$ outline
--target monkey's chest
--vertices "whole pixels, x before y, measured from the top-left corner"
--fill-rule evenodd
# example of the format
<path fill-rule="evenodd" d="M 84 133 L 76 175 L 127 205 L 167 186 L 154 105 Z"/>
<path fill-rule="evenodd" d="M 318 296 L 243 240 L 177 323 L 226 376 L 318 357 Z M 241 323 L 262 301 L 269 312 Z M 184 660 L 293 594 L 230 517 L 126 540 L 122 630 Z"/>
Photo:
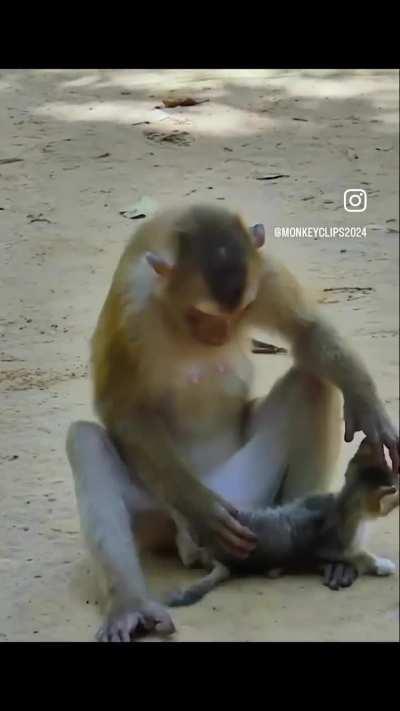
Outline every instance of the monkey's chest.
<path fill-rule="evenodd" d="M 238 449 L 243 415 L 243 408 L 249 396 L 249 389 L 251 377 L 251 365 L 242 362 L 238 364 L 221 360 L 215 362 L 197 364 L 193 362 L 189 363 L 175 374 L 172 394 L 168 416 L 168 426 L 182 453 L 197 470 L 207 471 L 221 463 Z"/>
<path fill-rule="evenodd" d="M 220 424 L 221 426 L 224 420 L 234 420 L 240 416 L 249 391 L 249 374 L 246 369 L 236 367 L 228 362 L 219 361 L 206 364 L 200 364 L 192 363 L 180 371 L 178 385 L 175 392 L 174 407 L 179 428 L 187 429 L 199 433 L 203 432 L 208 433 Z"/>

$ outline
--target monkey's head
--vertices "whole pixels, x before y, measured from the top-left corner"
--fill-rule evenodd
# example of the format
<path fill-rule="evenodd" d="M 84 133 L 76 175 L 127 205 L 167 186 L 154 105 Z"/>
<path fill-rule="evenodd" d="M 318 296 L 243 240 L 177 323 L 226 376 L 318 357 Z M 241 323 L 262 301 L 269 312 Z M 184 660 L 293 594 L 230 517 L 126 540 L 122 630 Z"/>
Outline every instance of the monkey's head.
<path fill-rule="evenodd" d="M 219 346 L 229 341 L 238 325 L 256 297 L 260 264 L 260 260 L 257 250 L 264 244 L 265 234 L 263 224 L 248 228 L 238 215 L 225 209 L 212 206 L 198 206 L 188 209 L 175 225 L 174 236 L 175 255 L 173 264 L 153 253 L 147 255 L 148 262 L 164 281 L 163 300 L 165 305 L 191 337 L 208 345 Z"/>
<path fill-rule="evenodd" d="M 350 486 L 360 494 L 364 511 L 369 518 L 374 518 L 386 515 L 399 505 L 399 488 L 394 485 L 393 472 L 386 462 L 380 450 L 365 438 L 362 442 L 358 450 L 349 463 L 345 474 L 346 484 Z"/>

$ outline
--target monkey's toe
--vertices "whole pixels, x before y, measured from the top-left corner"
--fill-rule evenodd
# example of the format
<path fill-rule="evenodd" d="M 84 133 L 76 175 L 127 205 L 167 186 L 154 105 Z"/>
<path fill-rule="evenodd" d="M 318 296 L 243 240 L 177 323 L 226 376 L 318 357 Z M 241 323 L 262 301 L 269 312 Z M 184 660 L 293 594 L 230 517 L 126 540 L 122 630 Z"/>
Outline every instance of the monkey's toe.
<path fill-rule="evenodd" d="M 124 611 L 109 617 L 105 623 L 99 630 L 96 636 L 96 641 L 101 642 L 130 642 L 142 635 L 153 631 L 158 634 L 167 635 L 171 634 L 175 631 L 175 627 L 167 610 L 157 603 L 149 603 L 140 610 L 134 610 Z"/>

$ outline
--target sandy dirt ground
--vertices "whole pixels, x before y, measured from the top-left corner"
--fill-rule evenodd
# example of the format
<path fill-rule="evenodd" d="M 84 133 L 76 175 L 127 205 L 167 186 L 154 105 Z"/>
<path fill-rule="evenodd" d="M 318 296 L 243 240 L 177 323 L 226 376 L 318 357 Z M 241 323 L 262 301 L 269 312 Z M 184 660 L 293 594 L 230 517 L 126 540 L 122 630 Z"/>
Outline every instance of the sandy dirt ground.
<path fill-rule="evenodd" d="M 347 289 L 325 293 L 327 302 L 321 307 L 365 358 L 394 420 L 398 423 L 398 220 L 397 191 L 398 77 L 394 71 L 164 71 L 38 71 L 0 71 L 0 256 L 1 278 L 0 347 L 0 503 L 0 641 L 91 641 L 101 620 L 91 565 L 81 541 L 72 481 L 63 447 L 68 424 L 76 418 L 92 418 L 88 362 L 88 343 L 121 249 L 137 223 L 122 214 L 144 199 L 159 206 L 205 199 L 239 207 L 250 222 L 265 222 L 269 249 L 284 257 L 312 289 Z M 210 594 L 201 604 L 174 612 L 178 641 L 356 641 L 399 640 L 398 574 L 390 578 L 362 578 L 349 590 L 332 593 L 315 577 L 284 577 L 273 582 L 255 578 L 231 581 Z M 282 226 L 368 226 L 367 237 L 351 239 L 274 239 L 273 227 Z M 156 591 L 196 578 L 199 573 L 183 570 L 176 560 L 155 558 L 145 563 Z M 398 514 L 377 523 L 371 535 L 370 549 L 398 561 Z M 255 391 L 261 395 L 288 366 L 288 355 L 253 356 L 256 367 Z M 367 211 L 350 215 L 343 210 L 343 190 L 362 187 L 369 194 Z M 178 94 L 209 100 L 194 107 L 164 109 L 162 99 Z M 345 445 L 337 481 L 356 445 Z"/>

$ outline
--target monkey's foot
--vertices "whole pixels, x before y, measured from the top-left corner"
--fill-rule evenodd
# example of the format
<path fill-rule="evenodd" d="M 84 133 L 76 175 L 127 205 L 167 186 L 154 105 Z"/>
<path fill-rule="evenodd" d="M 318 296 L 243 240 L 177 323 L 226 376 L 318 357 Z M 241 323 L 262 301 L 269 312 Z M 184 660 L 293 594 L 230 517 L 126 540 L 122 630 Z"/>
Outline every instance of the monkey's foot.
<path fill-rule="evenodd" d="M 378 576 L 387 576 L 392 574 L 395 572 L 396 568 L 395 564 L 389 559 L 383 558 L 376 558 L 374 562 L 373 573 Z"/>
<path fill-rule="evenodd" d="M 135 638 L 145 633 L 154 632 L 163 635 L 170 635 L 175 631 L 175 627 L 167 610 L 160 604 L 153 602 L 149 602 L 141 608 L 128 607 L 122 610 L 115 612 L 111 612 L 106 621 L 99 630 L 96 636 L 97 642 L 130 642 Z"/>
<path fill-rule="evenodd" d="M 336 591 L 342 588 L 351 586 L 358 576 L 358 573 L 356 569 L 353 565 L 346 563 L 328 563 L 323 566 L 324 578 L 323 584 L 331 589 Z"/>

